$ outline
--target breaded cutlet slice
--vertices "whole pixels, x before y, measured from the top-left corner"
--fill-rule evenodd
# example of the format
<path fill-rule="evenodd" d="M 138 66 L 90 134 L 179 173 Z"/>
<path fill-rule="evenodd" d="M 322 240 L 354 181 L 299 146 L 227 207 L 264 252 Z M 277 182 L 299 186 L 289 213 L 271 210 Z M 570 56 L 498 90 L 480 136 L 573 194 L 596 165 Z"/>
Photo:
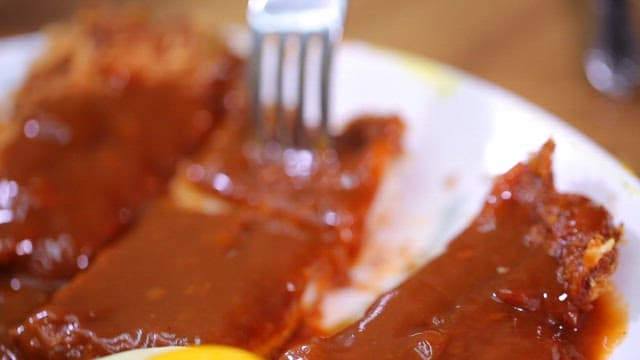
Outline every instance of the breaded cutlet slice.
<path fill-rule="evenodd" d="M 137 216 L 147 200 L 164 192 L 179 160 L 197 149 L 221 120 L 225 111 L 225 100 L 241 73 L 241 62 L 226 51 L 219 41 L 184 22 L 165 22 L 152 20 L 141 13 L 110 9 L 81 12 L 73 21 L 51 27 L 49 49 L 34 65 L 15 97 L 11 120 L 12 136 L 3 135 L 4 146 L 0 152 L 0 187 L 6 188 L 11 196 L 2 206 L 12 217 L 0 225 L 0 269 L 47 279 L 66 279 L 84 267 L 102 245 L 125 229 Z"/>
<path fill-rule="evenodd" d="M 24 82 L 16 92 L 8 111 L 3 111 L 0 128 L 0 210 L 3 215 L 0 227 L 0 356 L 14 357 L 8 346 L 8 329 L 26 316 L 29 311 L 45 302 L 52 292 L 77 272 L 87 267 L 101 247 L 127 229 L 141 213 L 149 200 L 164 193 L 180 159 L 196 150 L 218 124 L 226 111 L 225 105 L 241 73 L 242 62 L 228 53 L 221 41 L 186 22 L 154 20 L 142 12 L 110 8 L 83 11 L 70 21 L 48 27 L 47 50 L 36 60 Z"/>
<path fill-rule="evenodd" d="M 208 176 L 224 171 L 231 185 L 243 188 L 236 196 L 216 195 L 229 205 L 223 213 L 211 214 L 198 207 L 200 196 L 214 196 L 203 189 L 186 195 L 181 185 L 176 185 L 171 197 L 153 205 L 131 231 L 100 254 L 94 264 L 55 294 L 48 304 L 36 310 L 12 332 L 14 342 L 29 358 L 87 358 L 142 347 L 212 343 L 239 346 L 269 357 L 282 347 L 303 320 L 305 295 L 311 287 L 318 291 L 345 274 L 354 249 L 362 240 L 361 225 L 387 167 L 397 154 L 402 125 L 397 118 L 366 118 L 357 120 L 335 139 L 337 145 L 331 158 L 315 160 L 309 176 L 294 178 L 284 170 L 282 162 L 255 162 L 236 152 L 241 145 L 253 141 L 252 133 L 247 130 L 246 118 L 229 119 L 204 151 L 187 164 L 179 176 L 184 181 L 198 184 Z M 217 165 L 199 159 L 221 159 Z M 255 202 L 241 200 L 248 194 Z"/>
<path fill-rule="evenodd" d="M 608 334 L 589 330 L 598 320 L 599 311 L 593 311 L 594 301 L 610 288 L 610 279 L 616 268 L 620 231 L 605 208 L 580 195 L 559 193 L 554 189 L 551 167 L 552 142 L 548 142 L 529 162 L 519 164 L 497 179 L 480 214 L 466 230 L 452 241 L 445 252 L 424 266 L 397 287 L 380 296 L 370 307 L 361 319 L 333 336 L 313 339 L 286 352 L 281 359 L 405 359 L 412 358 L 445 359 L 570 359 L 599 358 L 613 338 L 607 339 Z"/>

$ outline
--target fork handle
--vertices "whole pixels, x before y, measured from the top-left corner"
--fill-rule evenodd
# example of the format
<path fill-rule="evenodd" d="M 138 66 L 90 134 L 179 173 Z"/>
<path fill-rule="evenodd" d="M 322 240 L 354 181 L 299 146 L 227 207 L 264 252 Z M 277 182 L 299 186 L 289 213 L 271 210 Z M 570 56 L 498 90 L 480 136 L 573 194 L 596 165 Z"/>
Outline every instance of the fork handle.
<path fill-rule="evenodd" d="M 621 61 L 622 59 L 635 57 L 636 47 L 635 42 L 635 38 L 629 14 L 630 8 L 629 4 L 627 0 L 598 0 L 596 12 L 597 24 L 600 28 L 596 40 L 596 46 L 611 54 L 613 61 Z"/>
<path fill-rule="evenodd" d="M 638 82 L 638 57 L 633 24 L 630 15 L 630 5 L 628 0 L 595 0 L 595 7 L 594 12 L 595 28 L 591 46 L 587 53 L 585 60 L 585 69 L 587 77 L 592 86 L 602 93 L 615 98 L 628 97 L 633 94 Z"/>

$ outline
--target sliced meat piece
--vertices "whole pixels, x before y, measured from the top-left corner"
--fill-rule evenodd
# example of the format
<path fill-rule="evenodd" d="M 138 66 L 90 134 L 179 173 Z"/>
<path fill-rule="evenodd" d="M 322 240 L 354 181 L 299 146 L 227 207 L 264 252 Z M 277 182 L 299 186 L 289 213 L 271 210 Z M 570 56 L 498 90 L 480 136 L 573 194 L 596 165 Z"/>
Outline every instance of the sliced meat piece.
<path fill-rule="evenodd" d="M 241 61 L 226 53 L 220 42 L 186 23 L 156 21 L 136 12 L 110 9 L 86 11 L 72 21 L 52 27 L 49 49 L 36 63 L 16 96 L 9 126 L 3 125 L 0 149 L 0 348 L 7 348 L 6 329 L 24 319 L 28 312 L 48 299 L 50 293 L 65 280 L 89 266 L 96 252 L 105 244 L 123 232 L 137 219 L 149 200 L 164 193 L 180 159 L 196 150 L 220 122 L 225 112 L 225 102 L 241 73 Z M 17 291 L 9 283 L 28 278 Z M 44 287 L 31 285 L 40 282 L 45 283 Z"/>
<path fill-rule="evenodd" d="M 99 248 L 126 228 L 138 215 L 147 200 L 163 193 L 179 159 L 195 151 L 223 116 L 225 97 L 239 76 L 240 62 L 222 49 L 212 37 L 199 32 L 185 23 L 157 23 L 139 14 L 123 11 L 103 10 L 83 13 L 74 21 L 54 28 L 50 49 L 37 63 L 16 97 L 13 118 L 17 131 L 0 152 L 0 268 L 48 279 L 66 279 L 85 267 Z"/>
<path fill-rule="evenodd" d="M 620 229 L 612 225 L 611 217 L 603 207 L 580 195 L 559 193 L 554 189 L 550 163 L 553 145 L 550 141 L 527 163 L 518 165 L 497 180 L 480 214 L 466 230 L 451 242 L 446 252 L 423 267 L 396 288 L 384 294 L 371 306 L 362 319 L 331 337 L 312 340 L 287 352 L 282 359 L 541 359 L 545 358 L 562 359 L 598 358 L 605 349 L 602 327 L 592 327 L 594 321 L 604 323 L 601 308 L 593 311 L 594 301 L 609 288 L 609 280 L 615 269 Z"/>
<path fill-rule="evenodd" d="M 175 199 L 168 199 L 152 207 L 132 231 L 103 252 L 88 270 L 80 274 L 54 296 L 50 303 L 38 309 L 11 332 L 21 352 L 32 358 L 86 358 L 142 347 L 211 343 L 229 344 L 249 349 L 268 356 L 281 347 L 301 323 L 304 295 L 312 285 L 317 292 L 344 276 L 354 250 L 362 240 L 362 225 L 387 164 L 397 152 L 402 126 L 396 118 L 365 118 L 357 121 L 338 137 L 335 156 L 317 161 L 310 176 L 294 178 L 284 170 L 276 170 L 283 162 L 261 163 L 245 160 L 235 151 L 252 137 L 248 131 L 221 132 L 232 146 L 207 150 L 206 156 L 223 160 L 222 167 L 208 168 L 209 164 L 194 162 L 186 168 L 186 178 L 195 179 L 194 172 L 204 177 L 224 170 L 232 184 L 244 187 L 239 197 L 221 197 L 236 204 L 224 214 L 212 215 L 185 209 L 175 204 Z M 354 183 L 340 185 L 340 175 L 350 175 Z M 248 194 L 260 194 L 255 202 L 238 200 Z M 274 177 L 261 177 L 261 169 L 274 169 Z M 230 128 L 246 129 L 246 124 L 226 122 Z M 283 208 L 275 206 L 276 194 L 287 205 Z"/>

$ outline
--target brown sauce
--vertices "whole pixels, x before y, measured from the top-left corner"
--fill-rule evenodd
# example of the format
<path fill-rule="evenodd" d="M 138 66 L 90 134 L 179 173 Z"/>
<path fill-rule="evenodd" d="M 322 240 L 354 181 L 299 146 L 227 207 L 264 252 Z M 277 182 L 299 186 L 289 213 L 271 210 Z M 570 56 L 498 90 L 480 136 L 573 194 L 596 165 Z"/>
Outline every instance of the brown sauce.
<path fill-rule="evenodd" d="M 328 226 L 334 229 L 342 243 L 349 251 L 347 262 L 356 255 L 361 243 L 358 239 L 362 230 L 367 211 L 376 193 L 377 186 L 390 158 L 400 151 L 400 140 L 403 129 L 402 121 L 395 117 L 364 116 L 351 123 L 341 134 L 333 139 L 333 148 L 314 155 L 306 150 L 285 149 L 271 146 L 263 151 L 253 141 L 238 141 L 238 139 L 249 139 L 253 136 L 247 121 L 236 121 L 219 132 L 202 153 L 185 167 L 186 176 L 202 189 L 239 206 L 263 209 L 284 217 L 290 217 L 320 226 Z"/>
<path fill-rule="evenodd" d="M 312 261 L 322 250 L 322 237 L 309 228 L 250 214 L 238 214 L 214 216 L 186 212 L 168 204 L 158 204 L 152 207 L 133 232 L 113 247 L 104 251 L 89 271 L 80 275 L 58 293 L 49 305 L 38 310 L 15 331 L 18 345 L 30 357 L 55 358 L 87 358 L 134 348 L 205 343 L 221 343 L 268 351 L 271 342 L 279 342 L 299 319 L 299 303 Z"/>
<path fill-rule="evenodd" d="M 205 49 L 197 42 L 215 41 L 179 24 L 160 25 L 126 12 L 90 13 L 61 29 L 52 40 L 51 50 L 36 65 L 15 99 L 16 136 L 0 152 L 0 188 L 2 217 L 0 221 L 0 267 L 16 272 L 24 272 L 40 278 L 65 279 L 87 267 L 95 251 L 129 225 L 138 215 L 145 201 L 164 192 L 179 160 L 197 148 L 223 116 L 225 96 L 240 72 L 240 62 L 231 56 L 219 54 L 211 44 Z M 170 61 L 179 54 L 184 61 Z"/>
<path fill-rule="evenodd" d="M 42 305 L 47 301 L 54 290 L 60 284 L 46 282 L 23 276 L 16 276 L 0 275 L 0 358 L 4 359 L 6 358 L 11 359 L 17 356 L 16 351 L 10 344 L 10 340 L 9 333 L 10 327 L 22 321 L 29 312 L 37 307 Z"/>
<path fill-rule="evenodd" d="M 9 209 L 15 218 L 0 226 L 0 235 L 8 244 L 2 248 L 2 258 L 7 267 L 45 277 L 63 279 L 85 268 L 97 249 L 120 232 L 136 217 L 145 201 L 163 192 L 180 156 L 193 150 L 212 126 L 214 116 L 201 101 L 189 95 L 183 97 L 174 86 L 147 88 L 131 85 L 131 94 L 127 93 L 121 98 L 113 99 L 102 96 L 66 97 L 38 107 L 35 113 L 21 119 L 23 134 L 2 152 L 1 185 L 11 192 Z M 206 118 L 206 125 L 201 128 L 189 126 L 189 122 L 194 123 L 201 117 Z"/>
<path fill-rule="evenodd" d="M 285 162 L 248 159 L 233 147 L 214 154 L 205 153 L 205 159 L 220 159 L 215 168 L 209 168 L 211 162 L 195 161 L 185 169 L 192 172 L 194 164 L 200 164 L 206 173 L 225 173 L 236 192 L 217 194 L 238 204 L 228 214 L 209 215 L 183 210 L 168 200 L 153 205 L 133 230 L 101 254 L 92 266 L 59 291 L 47 305 L 36 310 L 23 322 L 12 330 L 14 340 L 23 353 L 36 358 L 86 358 L 142 347 L 207 343 L 223 343 L 250 349 L 264 355 L 273 355 L 302 323 L 302 295 L 312 282 L 319 292 L 338 275 L 345 272 L 354 247 L 361 241 L 363 217 L 371 203 L 386 164 L 397 152 L 402 126 L 397 118 L 365 118 L 356 121 L 336 138 L 335 158 L 315 160 L 311 174 L 295 179 L 297 187 L 290 186 L 291 175 L 282 170 Z M 215 145 L 223 139 L 231 144 L 253 143 L 251 133 L 241 119 L 227 120 L 227 127 L 242 130 L 230 132 L 223 130 L 212 138 Z M 359 186 L 343 186 L 336 179 L 349 175 Z M 325 218 L 328 211 L 351 220 L 345 223 Z M 274 202 L 273 192 L 286 203 L 283 208 Z M 263 196 L 265 200 L 254 203 L 245 199 Z M 265 177 L 260 169 L 267 171 L 276 178 Z"/>
<path fill-rule="evenodd" d="M 196 150 L 219 122 L 225 110 L 224 99 L 242 69 L 238 60 L 215 49 L 212 39 L 195 33 L 189 27 L 173 24 L 159 25 L 127 12 L 103 12 L 83 14 L 72 24 L 63 26 L 51 40 L 51 48 L 35 66 L 16 97 L 12 122 L 17 130 L 15 136 L 3 145 L 0 155 L 0 343 L 7 352 L 7 329 L 26 317 L 29 311 L 45 302 L 56 288 L 79 271 L 86 269 L 99 249 L 127 229 L 143 211 L 148 201 L 164 193 L 180 159 Z M 184 63 L 171 63 L 179 52 Z"/>
<path fill-rule="evenodd" d="M 570 341 L 576 343 L 576 347 L 584 354 L 591 354 L 593 359 L 605 359 L 624 338 L 627 332 L 628 316 L 626 305 L 619 294 L 614 290 L 604 294 L 594 302 L 592 310 L 582 320 L 580 332 L 569 334 Z"/>
<path fill-rule="evenodd" d="M 171 52 L 167 44 L 193 44 L 188 28 L 149 29 L 145 20 L 114 14 L 90 14 L 43 64 L 38 65 L 16 99 L 17 137 L 0 152 L 0 270 L 0 356 L 32 358 L 87 358 L 142 347 L 212 343 L 231 344 L 272 357 L 305 329 L 304 293 L 312 284 L 319 293 L 345 280 L 345 272 L 361 246 L 364 220 L 389 160 L 398 153 L 402 127 L 399 119 L 366 117 L 357 121 L 334 140 L 334 147 L 320 154 L 255 145 L 242 109 L 224 125 L 204 149 L 198 150 L 223 114 L 240 63 L 229 57 L 219 63 L 208 57 L 211 49 L 188 54 Z M 499 178 L 481 214 L 465 232 L 453 240 L 447 251 L 375 302 L 361 320 L 333 336 L 308 340 L 282 356 L 286 358 L 356 359 L 521 358 L 599 358 L 624 334 L 625 315 L 607 291 L 607 282 L 616 265 L 618 233 L 605 209 L 581 196 L 554 192 L 550 170 L 550 144 L 535 158 Z M 179 174 L 202 192 L 232 204 L 228 213 L 213 215 L 186 210 L 164 193 L 179 160 L 196 151 Z M 198 66 L 174 66 L 170 59 L 195 59 Z M 88 34 L 89 43 L 78 44 L 77 34 Z M 73 276 L 73 280 L 56 292 L 60 284 Z"/>
<path fill-rule="evenodd" d="M 621 337 L 620 322 L 613 324 L 602 319 L 616 312 L 610 301 L 601 300 L 592 305 L 592 299 L 608 288 L 608 278 L 614 269 L 617 253 L 615 247 L 608 248 L 591 263 L 586 260 L 596 248 L 595 239 L 619 240 L 619 234 L 605 209 L 578 195 L 557 194 L 552 186 L 549 159 L 552 146 L 548 144 L 530 163 L 517 166 L 498 180 L 482 212 L 464 232 L 452 241 L 445 253 L 423 267 L 396 288 L 383 295 L 371 306 L 362 319 L 333 336 L 323 339 L 315 339 L 288 352 L 283 358 L 296 359 L 462 359 L 596 359 L 608 350 L 602 346 L 605 337 Z"/>

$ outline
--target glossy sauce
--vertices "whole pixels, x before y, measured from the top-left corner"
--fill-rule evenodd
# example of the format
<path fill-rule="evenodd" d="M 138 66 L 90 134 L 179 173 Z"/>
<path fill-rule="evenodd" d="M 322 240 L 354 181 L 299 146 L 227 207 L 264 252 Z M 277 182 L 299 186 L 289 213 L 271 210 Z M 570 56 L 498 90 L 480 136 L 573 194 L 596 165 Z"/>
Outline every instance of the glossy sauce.
<path fill-rule="evenodd" d="M 7 221 L 0 225 L 0 236 L 7 242 L 2 248 L 2 260 L 7 267 L 46 278 L 63 279 L 86 267 L 97 249 L 120 232 L 136 217 L 146 200 L 163 192 L 179 158 L 194 149 L 212 127 L 214 116 L 200 99 L 182 95 L 173 85 L 148 88 L 131 84 L 131 93 L 115 99 L 99 96 L 79 96 L 67 97 L 39 106 L 36 113 L 22 119 L 23 134 L 3 151 L 0 172 L 0 187 L 7 192 Z M 204 119 L 204 126 L 188 126 Z"/>
<path fill-rule="evenodd" d="M 89 270 L 79 275 L 56 294 L 50 303 L 36 311 L 13 330 L 13 337 L 23 353 L 35 358 L 84 358 L 142 347 L 207 343 L 219 343 L 240 346 L 268 356 L 280 348 L 301 323 L 303 294 L 311 282 L 320 288 L 345 271 L 353 249 L 361 239 L 363 218 L 371 203 L 386 164 L 397 152 L 402 127 L 397 118 L 367 118 L 356 121 L 338 137 L 335 158 L 318 160 L 307 177 L 294 179 L 282 169 L 284 162 L 255 162 L 230 148 L 203 157 L 221 159 L 218 167 L 208 169 L 210 162 L 194 161 L 191 165 L 203 166 L 206 173 L 224 173 L 238 191 L 228 198 L 237 204 L 228 214 L 210 215 L 183 210 L 167 199 L 152 206 L 132 232 L 104 251 Z M 252 136 L 242 119 L 233 119 L 240 123 L 228 122 L 226 126 L 242 130 L 230 132 L 223 130 L 214 136 L 212 144 L 223 141 L 232 144 L 252 143 Z M 346 187 L 331 179 L 341 174 L 349 174 L 358 185 Z M 347 224 L 326 220 L 326 210 L 351 219 Z M 286 201 L 284 208 L 270 202 L 269 188 Z M 262 178 L 260 168 L 271 170 L 275 177 Z M 257 202 L 238 200 L 261 195 L 266 197 Z M 350 231 L 349 242 L 344 241 L 346 231 Z M 290 181 L 296 181 L 297 187 L 290 186 Z M 187 165 L 186 172 L 195 171 Z"/>
<path fill-rule="evenodd" d="M 42 305 L 48 300 L 50 295 L 59 285 L 58 283 L 45 282 L 22 276 L 18 276 L 0 275 L 0 358 L 4 359 L 6 358 L 11 359 L 16 355 L 16 351 L 10 344 L 9 332 L 10 327 L 22 321 L 26 315 L 35 308 Z"/>
<path fill-rule="evenodd" d="M 261 147 L 252 141 L 238 141 L 238 139 L 252 139 L 253 134 L 247 122 L 237 121 L 222 129 L 204 152 L 185 168 L 186 176 L 202 189 L 239 206 L 265 210 L 280 216 L 293 218 L 319 226 L 327 226 L 333 229 L 349 254 L 347 262 L 359 251 L 360 237 L 367 211 L 376 193 L 377 186 L 390 158 L 400 151 L 400 141 L 404 126 L 397 117 L 364 116 L 351 123 L 341 134 L 332 140 L 332 148 L 316 153 L 306 150 L 285 149 L 271 144 Z"/>
<path fill-rule="evenodd" d="M 223 101 L 240 66 L 232 57 L 215 65 L 204 58 L 200 66 L 163 80 L 165 60 L 150 80 L 136 73 L 150 64 L 136 61 L 139 48 L 164 49 L 171 34 L 184 34 L 185 28 L 149 35 L 143 22 L 102 15 L 82 25 L 99 51 L 87 82 L 69 82 L 73 59 L 62 57 L 34 72 L 17 99 L 16 119 L 20 135 L 0 153 L 0 355 L 15 354 L 8 346 L 9 334 L 24 358 L 85 358 L 142 347 L 207 343 L 232 344 L 274 357 L 304 321 L 303 296 L 311 283 L 320 292 L 342 280 L 361 244 L 364 219 L 389 160 L 398 152 L 402 126 L 397 118 L 362 118 L 335 140 L 335 149 L 319 153 L 254 144 L 242 113 L 222 128 L 206 148 L 184 166 L 182 175 L 202 190 L 234 204 L 228 214 L 210 215 L 184 210 L 168 197 L 148 204 L 163 193 L 179 159 L 198 149 L 224 111 Z M 616 265 L 616 248 L 606 245 L 620 237 L 605 210 L 580 196 L 556 194 L 551 185 L 548 147 L 535 162 L 517 167 L 499 179 L 482 213 L 466 231 L 452 242 L 447 252 L 409 278 L 403 285 L 382 296 L 359 322 L 328 339 L 316 339 L 283 355 L 292 358 L 419 358 L 596 358 L 606 350 L 600 344 L 622 336 L 624 320 L 607 295 L 593 302 Z M 139 216 L 141 221 L 92 261 L 107 242 L 124 232 Z M 606 250 L 601 257 L 586 254 L 592 238 Z M 50 295 L 63 281 L 86 268 L 48 301 Z M 66 92 L 50 91 L 63 82 Z M 124 67 L 117 55 L 124 54 L 129 64 Z"/>
<path fill-rule="evenodd" d="M 220 343 L 240 346 L 258 351 L 268 351 L 272 342 L 280 342 L 298 321 L 300 299 L 313 260 L 322 253 L 322 234 L 317 234 L 315 229 L 250 214 L 238 214 L 214 216 L 187 212 L 168 204 L 155 204 L 133 231 L 113 247 L 104 251 L 89 271 L 80 275 L 58 293 L 49 305 L 37 311 L 14 332 L 21 350 L 32 358 L 87 358 L 134 348 L 205 343 Z"/>
<path fill-rule="evenodd" d="M 193 152 L 219 122 L 224 112 L 225 97 L 240 72 L 240 62 L 233 57 L 215 51 L 215 46 L 199 44 L 216 42 L 182 24 L 158 24 L 126 11 L 88 12 L 60 30 L 52 40 L 51 49 L 35 66 L 16 97 L 14 120 L 18 133 L 0 152 L 0 267 L 42 278 L 65 279 L 86 268 L 96 250 L 128 226 L 138 215 L 146 200 L 163 193 L 179 159 Z"/>
<path fill-rule="evenodd" d="M 333 336 L 325 339 L 315 339 L 286 353 L 284 359 L 580 359 L 596 359 L 609 350 L 602 345 L 607 338 L 610 343 L 621 336 L 624 325 L 618 309 L 611 301 L 602 300 L 592 303 L 592 299 L 606 289 L 608 277 L 614 269 L 617 253 L 615 247 L 608 247 L 594 263 L 589 263 L 589 248 L 594 249 L 594 239 L 600 238 L 618 242 L 619 234 L 605 209 L 578 195 L 558 194 L 553 190 L 549 161 L 552 145 L 548 144 L 538 156 L 528 164 L 519 165 L 498 180 L 481 213 L 464 232 L 451 242 L 446 252 L 420 269 L 399 286 L 383 295 L 371 306 L 362 319 Z M 605 320 L 615 318 L 615 323 Z"/>
<path fill-rule="evenodd" d="M 196 34 L 189 27 L 173 24 L 159 25 L 125 12 L 91 13 L 62 28 L 51 41 L 51 49 L 34 67 L 15 99 L 13 124 L 16 134 L 0 151 L 0 348 L 7 348 L 6 329 L 23 319 L 32 310 L 46 301 L 55 289 L 79 271 L 86 269 L 99 249 L 124 231 L 137 219 L 149 200 L 164 193 L 180 159 L 196 150 L 220 121 L 225 110 L 224 98 L 241 71 L 240 61 L 216 50 L 211 38 Z M 180 51 L 186 63 L 175 64 L 168 60 Z M 199 42 L 206 42 L 207 48 L 201 48 Z"/>

